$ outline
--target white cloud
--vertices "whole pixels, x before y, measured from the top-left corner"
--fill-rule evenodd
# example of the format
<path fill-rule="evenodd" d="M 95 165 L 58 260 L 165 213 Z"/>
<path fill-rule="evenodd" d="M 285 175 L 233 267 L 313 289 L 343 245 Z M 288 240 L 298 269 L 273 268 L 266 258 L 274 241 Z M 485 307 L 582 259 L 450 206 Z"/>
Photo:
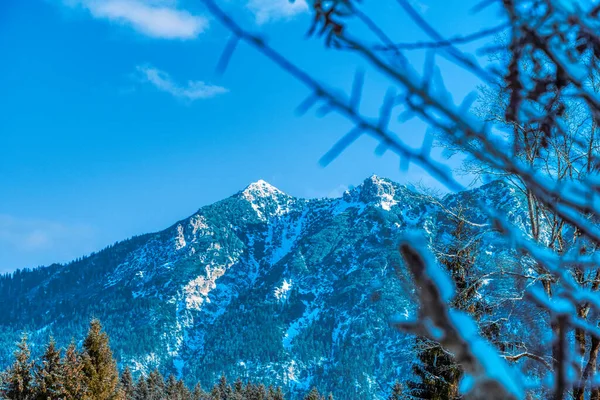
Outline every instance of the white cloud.
<path fill-rule="evenodd" d="M 127 25 L 140 33 L 153 38 L 172 39 L 194 39 L 208 28 L 208 20 L 201 16 L 195 16 L 184 10 L 177 9 L 172 1 L 126 0 L 66 0 L 66 4 L 73 6 L 78 4 L 87 9 L 94 18 L 103 19 L 120 24 Z"/>
<path fill-rule="evenodd" d="M 258 24 L 262 24 L 276 20 L 283 19 L 289 19 L 308 10 L 308 6 L 305 0 L 295 0 L 294 2 L 290 2 L 290 0 L 250 0 L 247 4 L 248 9 L 254 14 Z"/>
<path fill-rule="evenodd" d="M 81 224 L 64 224 L 59 222 L 44 220 L 25 218 L 18 218 L 8 215 L 0 214 L 0 242 L 11 245 L 16 249 L 24 251 L 35 251 L 48 249 L 55 245 L 57 241 L 80 235 L 86 236 L 91 234 L 91 227 Z"/>
<path fill-rule="evenodd" d="M 54 221 L 30 218 L 21 218 L 8 215 L 0 214 L 0 273 L 26 266 L 33 267 L 44 264 L 50 264 L 54 262 L 65 262 L 94 250 L 95 242 L 95 232 L 91 226 L 83 224 L 70 224 Z"/>
<path fill-rule="evenodd" d="M 410 4 L 420 12 L 424 14 L 428 12 L 430 8 L 430 6 L 419 0 L 410 0 Z"/>
<path fill-rule="evenodd" d="M 150 66 L 138 66 L 136 70 L 140 73 L 143 80 L 151 84 L 160 90 L 169 93 L 175 97 L 193 101 L 194 100 L 211 98 L 229 91 L 226 88 L 219 86 L 209 84 L 202 81 L 189 81 L 184 85 L 179 84 L 173 80 L 169 74 L 165 72 Z"/>
<path fill-rule="evenodd" d="M 325 197 L 332 198 L 339 198 L 343 196 L 344 192 L 346 192 L 350 188 L 346 185 L 340 184 L 329 192 Z"/>

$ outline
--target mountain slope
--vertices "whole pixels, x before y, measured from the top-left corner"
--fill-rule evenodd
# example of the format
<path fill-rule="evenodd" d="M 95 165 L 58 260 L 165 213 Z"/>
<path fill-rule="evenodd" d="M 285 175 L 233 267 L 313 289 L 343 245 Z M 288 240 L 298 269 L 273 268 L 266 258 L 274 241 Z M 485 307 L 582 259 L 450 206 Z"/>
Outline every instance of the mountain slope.
<path fill-rule="evenodd" d="M 111 344 L 121 364 L 143 373 L 155 367 L 180 374 L 191 383 L 200 380 L 205 386 L 214 383 L 221 373 L 275 382 L 297 394 L 316 384 L 324 392 L 332 391 L 337 399 L 377 398 L 388 392 L 395 379 L 408 376 L 413 355 L 412 340 L 388 326 L 391 316 L 398 314 L 410 315 L 415 306 L 409 277 L 402 265 L 395 245 L 406 229 L 422 229 L 432 241 L 444 240 L 451 228 L 442 208 L 465 203 L 473 220 L 484 225 L 486 203 L 504 209 L 516 224 L 525 224 L 523 199 L 505 184 L 496 182 L 471 191 L 447 196 L 437 204 L 389 180 L 373 176 L 338 199 L 297 199 L 260 180 L 233 196 L 206 207 L 161 232 L 134 237 L 72 263 L 19 272 L 0 278 L 0 338 L 1 348 L 0 361 L 5 365 L 21 330 L 27 329 L 39 347 L 51 333 L 63 346 L 73 337 L 82 337 L 91 316 L 100 318 L 111 338 Z M 484 253 L 501 248 L 494 233 L 482 227 Z M 505 281 L 502 286 L 488 285 L 493 290 L 508 290 Z M 482 273 L 489 272 L 489 264 L 482 264 Z"/>

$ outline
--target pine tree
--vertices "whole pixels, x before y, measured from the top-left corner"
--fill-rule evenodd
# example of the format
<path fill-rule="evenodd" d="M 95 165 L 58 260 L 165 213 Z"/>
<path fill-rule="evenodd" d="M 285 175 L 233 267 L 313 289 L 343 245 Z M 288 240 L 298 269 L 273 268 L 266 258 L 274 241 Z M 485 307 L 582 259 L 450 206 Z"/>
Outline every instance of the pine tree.
<path fill-rule="evenodd" d="M 67 349 L 61 363 L 62 370 L 64 395 L 66 400 L 81 400 L 90 399 L 87 395 L 87 388 L 85 384 L 85 376 L 83 370 L 83 363 L 74 343 L 72 342 Z"/>
<path fill-rule="evenodd" d="M 182 380 L 177 380 L 173 374 L 170 374 L 167 379 L 166 388 L 166 400 L 187 400 L 191 397 L 189 391 L 185 385 Z"/>
<path fill-rule="evenodd" d="M 232 398 L 233 392 L 231 387 L 228 383 L 225 375 L 222 375 L 219 380 L 218 384 L 213 388 L 211 394 L 214 398 L 215 395 L 219 396 L 214 399 L 226 400 L 230 400 Z"/>
<path fill-rule="evenodd" d="M 238 377 L 234 383 L 233 386 L 233 392 L 231 395 L 231 400 L 245 400 L 244 391 L 244 386 L 242 380 Z"/>
<path fill-rule="evenodd" d="M 271 385 L 270 384 L 267 390 L 267 399 L 272 400 L 274 398 L 275 394 L 275 388 Z"/>
<path fill-rule="evenodd" d="M 210 399 L 213 400 L 224 400 L 224 397 L 221 396 L 221 392 L 218 386 L 219 385 L 214 385 L 212 391 L 211 389 Z"/>
<path fill-rule="evenodd" d="M 165 387 L 165 382 L 163 377 L 161 373 L 156 369 L 149 374 L 147 380 L 148 392 L 148 396 L 147 400 L 163 400 L 165 396 L 166 392 Z"/>
<path fill-rule="evenodd" d="M 257 396 L 256 389 L 254 385 L 250 382 L 247 382 L 244 389 L 244 399 L 251 400 L 255 400 Z"/>
<path fill-rule="evenodd" d="M 304 400 L 324 400 L 324 398 L 314 386 L 311 391 L 304 397 Z"/>
<path fill-rule="evenodd" d="M 15 360 L 11 367 L 3 374 L 2 381 L 2 386 L 0 390 L 0 394 L 5 398 L 9 400 L 33 400 L 35 395 L 33 384 L 33 375 L 34 363 L 30 358 L 30 351 L 27 342 L 28 338 L 27 334 L 23 334 L 21 342 L 17 345 L 17 349 L 14 353 Z"/>
<path fill-rule="evenodd" d="M 169 400 L 173 400 L 177 399 L 177 380 L 173 374 L 169 374 L 168 379 L 167 377 L 165 388 L 166 394 L 166 398 Z"/>
<path fill-rule="evenodd" d="M 102 329 L 100 322 L 96 319 L 91 321 L 89 330 L 83 344 L 84 349 L 83 360 L 83 370 L 87 386 L 87 392 L 89 396 L 95 400 L 113 400 L 120 398 L 120 393 L 118 389 L 119 379 L 118 370 L 109 345 L 109 337 Z"/>
<path fill-rule="evenodd" d="M 281 387 L 277 387 L 274 394 L 273 393 L 272 400 L 284 400 L 284 395 Z"/>
<path fill-rule="evenodd" d="M 145 377 L 140 377 L 136 385 L 133 398 L 135 400 L 145 400 L 149 399 L 149 390 L 148 385 L 146 379 L 143 378 Z"/>
<path fill-rule="evenodd" d="M 265 389 L 263 385 L 255 385 L 249 382 L 246 386 L 245 389 L 245 393 L 243 397 L 243 399 L 248 400 L 266 400 L 267 398 L 267 394 Z"/>
<path fill-rule="evenodd" d="M 36 371 L 34 379 L 34 385 L 36 389 L 36 399 L 41 400 L 49 400 L 61 398 L 65 396 L 63 363 L 61 361 L 60 349 L 56 349 L 56 344 L 53 338 L 51 338 L 42 357 L 42 361 L 41 365 Z"/>
<path fill-rule="evenodd" d="M 439 261 L 449 273 L 456 287 L 456 294 L 450 305 L 454 308 L 468 312 L 477 321 L 485 311 L 485 305 L 477 297 L 478 281 L 472 276 L 476 261 L 476 249 L 479 243 L 473 240 L 465 222 L 464 209 L 459 205 L 454 213 L 454 229 L 452 233 L 452 241 L 441 253 Z M 413 366 L 413 373 L 419 380 L 408 382 L 411 396 L 415 398 L 432 400 L 451 399 L 461 399 L 458 389 L 459 381 L 462 375 L 462 369 L 455 361 L 453 356 L 447 352 L 436 342 L 427 338 L 417 337 L 415 341 L 415 347 L 417 351 L 417 361 Z"/>
<path fill-rule="evenodd" d="M 393 386 L 391 395 L 389 396 L 388 400 L 401 400 L 403 395 L 403 389 L 401 384 L 397 381 L 396 381 Z"/>
<path fill-rule="evenodd" d="M 242 394 L 244 389 L 242 380 L 238 377 L 236 381 L 234 383 L 234 392 L 237 393 L 238 393 Z"/>
<path fill-rule="evenodd" d="M 428 339 L 419 337 L 415 340 L 420 349 L 418 353 L 418 361 L 413 368 L 414 375 L 420 379 L 415 382 L 409 382 L 408 385 L 411 390 L 411 396 L 420 399 L 436 400 L 459 399 L 458 384 L 461 374 L 460 368 L 454 361 L 453 357 L 444 350 L 438 343 Z"/>
<path fill-rule="evenodd" d="M 127 366 L 121 375 L 120 380 L 120 386 L 126 399 L 132 399 L 134 396 L 135 388 L 133 379 L 130 368 Z"/>
<path fill-rule="evenodd" d="M 267 398 L 267 392 L 266 388 L 263 384 L 259 384 L 256 391 L 257 393 L 257 398 L 260 400 L 266 400 Z"/>
<path fill-rule="evenodd" d="M 179 379 L 176 384 L 176 392 L 178 397 L 176 398 L 179 400 L 190 400 L 192 399 L 192 395 L 190 391 L 183 381 L 183 380 Z"/>
<path fill-rule="evenodd" d="M 204 400 L 208 399 L 208 395 L 202 388 L 201 384 L 197 383 L 194 388 L 192 395 L 192 399 L 195 400 Z"/>

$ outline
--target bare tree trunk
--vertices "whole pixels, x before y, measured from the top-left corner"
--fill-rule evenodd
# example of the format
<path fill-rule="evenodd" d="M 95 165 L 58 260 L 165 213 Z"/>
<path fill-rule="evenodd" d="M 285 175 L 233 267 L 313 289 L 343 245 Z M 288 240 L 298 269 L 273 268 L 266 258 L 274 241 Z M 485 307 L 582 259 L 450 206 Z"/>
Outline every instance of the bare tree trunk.
<path fill-rule="evenodd" d="M 574 391 L 573 400 L 584 400 L 585 388 L 586 384 L 590 377 L 594 376 L 597 368 L 597 363 L 598 353 L 600 349 L 600 340 L 596 337 L 592 337 L 591 342 L 591 346 L 588 361 L 578 384 Z M 600 400 L 600 392 L 597 387 L 592 387 L 590 396 L 590 400 Z"/>
<path fill-rule="evenodd" d="M 553 368 L 555 373 L 554 400 L 562 400 L 567 390 L 567 366 L 566 360 L 567 356 L 566 352 L 567 342 L 566 332 L 567 328 L 567 318 L 565 315 L 561 315 L 551 324 L 555 339 L 552 345 L 553 361 Z"/>
<path fill-rule="evenodd" d="M 539 228 L 537 214 L 538 214 L 535 209 L 535 199 L 532 191 L 528 187 L 526 192 L 527 196 L 528 212 L 531 225 L 531 230 L 533 238 L 537 242 L 539 238 Z"/>

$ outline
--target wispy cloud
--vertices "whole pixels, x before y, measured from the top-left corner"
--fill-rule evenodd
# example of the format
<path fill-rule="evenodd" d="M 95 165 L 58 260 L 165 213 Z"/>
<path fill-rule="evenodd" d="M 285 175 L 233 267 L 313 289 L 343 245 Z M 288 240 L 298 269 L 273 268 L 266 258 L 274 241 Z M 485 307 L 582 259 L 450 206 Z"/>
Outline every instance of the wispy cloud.
<path fill-rule="evenodd" d="M 409 0 L 410 4 L 420 12 L 424 14 L 428 12 L 430 8 L 431 7 L 422 1 L 418 0 Z"/>
<path fill-rule="evenodd" d="M 325 197 L 332 198 L 338 198 L 343 196 L 343 194 L 350 188 L 346 185 L 341 184 L 336 187 L 330 191 L 329 191 Z"/>
<path fill-rule="evenodd" d="M 178 83 L 166 72 L 153 67 L 147 66 L 138 66 L 137 70 L 140 74 L 142 80 L 151 84 L 160 90 L 169 93 L 175 97 L 192 101 L 194 100 L 211 98 L 229 91 L 226 88 L 219 86 L 206 83 L 202 81 L 189 81 L 183 85 Z"/>
<path fill-rule="evenodd" d="M 254 14 L 258 24 L 262 24 L 281 19 L 289 19 L 308 10 L 308 6 L 305 0 L 296 0 L 292 2 L 289 0 L 250 0 L 247 4 L 248 9 Z"/>
<path fill-rule="evenodd" d="M 329 189 L 325 188 L 317 189 L 313 188 L 309 188 L 305 190 L 304 197 L 309 198 L 339 198 L 343 196 L 346 191 L 352 189 L 347 185 L 341 184 Z"/>
<path fill-rule="evenodd" d="M 187 11 L 178 9 L 172 1 L 161 0 L 157 1 L 141 0 L 65 0 L 65 4 L 73 6 L 79 5 L 88 10 L 94 18 L 107 20 L 111 22 L 129 26 L 138 32 L 149 37 L 167 39 L 193 39 L 206 30 L 209 24 L 207 19 L 201 16 L 193 15 Z"/>
<path fill-rule="evenodd" d="M 0 214 L 0 273 L 24 266 L 34 267 L 43 264 L 49 264 L 53 262 L 64 262 L 90 252 L 96 244 L 94 240 L 95 232 L 91 226 L 84 224 L 70 224 L 54 221 L 30 218 L 22 218 L 4 214 Z"/>

